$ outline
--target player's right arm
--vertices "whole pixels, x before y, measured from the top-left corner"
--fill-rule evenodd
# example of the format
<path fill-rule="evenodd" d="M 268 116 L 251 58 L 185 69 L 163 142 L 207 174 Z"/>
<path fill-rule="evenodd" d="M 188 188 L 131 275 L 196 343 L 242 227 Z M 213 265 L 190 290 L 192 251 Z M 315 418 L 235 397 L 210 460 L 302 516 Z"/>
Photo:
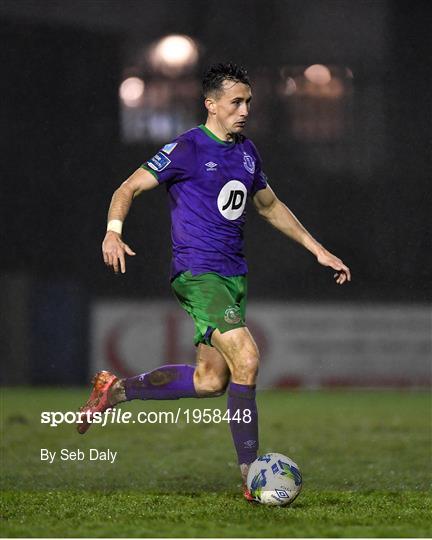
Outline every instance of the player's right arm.
<path fill-rule="evenodd" d="M 102 251 L 105 264 L 113 269 L 116 274 L 120 269 L 122 274 L 126 272 L 125 254 L 132 256 L 136 254 L 126 243 L 122 242 L 121 227 L 129 211 L 133 199 L 143 192 L 155 188 L 158 184 L 157 179 L 147 169 L 139 168 L 128 178 L 127 178 L 113 194 L 108 213 L 108 229 L 111 227 L 116 230 L 107 230 L 105 237 L 102 244 Z"/>

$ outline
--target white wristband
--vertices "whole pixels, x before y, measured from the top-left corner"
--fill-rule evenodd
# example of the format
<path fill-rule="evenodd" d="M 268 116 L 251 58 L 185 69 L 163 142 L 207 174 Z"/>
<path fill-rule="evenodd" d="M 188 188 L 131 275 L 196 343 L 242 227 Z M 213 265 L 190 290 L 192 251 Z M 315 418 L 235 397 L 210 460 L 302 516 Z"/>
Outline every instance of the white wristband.
<path fill-rule="evenodd" d="M 117 219 L 112 219 L 114 220 L 110 220 L 107 225 L 107 231 L 112 231 L 117 233 L 121 235 L 122 231 L 123 222 L 122 221 Z"/>

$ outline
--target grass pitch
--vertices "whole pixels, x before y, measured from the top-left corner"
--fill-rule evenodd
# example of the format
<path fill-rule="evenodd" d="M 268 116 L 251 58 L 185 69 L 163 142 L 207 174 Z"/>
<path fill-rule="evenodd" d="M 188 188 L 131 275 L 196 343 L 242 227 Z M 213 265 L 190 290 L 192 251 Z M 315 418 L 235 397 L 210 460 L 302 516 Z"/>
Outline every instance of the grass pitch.
<path fill-rule="evenodd" d="M 85 436 L 78 435 L 72 426 L 64 424 L 56 428 L 40 424 L 40 411 L 74 411 L 88 397 L 87 389 L 20 389 L 2 390 L 1 481 L 1 510 L 0 535 L 7 537 L 351 537 L 431 537 L 431 404 L 429 394 L 422 392 L 389 392 L 340 391 L 336 392 L 264 391 L 259 394 L 261 452 L 274 451 L 286 454 L 297 462 L 303 473 L 303 491 L 291 507 L 273 508 L 247 503 L 241 496 L 238 468 L 227 424 L 145 424 L 93 426 Z M 57 460 L 52 464 L 40 460 L 41 447 L 59 452 L 63 447 L 71 450 L 95 448 L 119 452 L 115 463 Z M 226 397 L 216 399 L 132 402 L 121 406 L 121 411 L 165 411 L 189 408 L 225 408 Z"/>

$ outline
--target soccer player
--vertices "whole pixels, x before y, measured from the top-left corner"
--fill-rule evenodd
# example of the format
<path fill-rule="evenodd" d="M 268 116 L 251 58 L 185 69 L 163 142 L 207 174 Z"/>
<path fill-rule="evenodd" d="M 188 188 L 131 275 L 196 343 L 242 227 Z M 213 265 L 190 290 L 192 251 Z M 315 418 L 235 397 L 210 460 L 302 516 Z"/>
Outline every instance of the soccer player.
<path fill-rule="evenodd" d="M 180 304 L 193 319 L 195 324 L 196 365 L 167 365 L 131 378 L 121 379 L 106 371 L 96 374 L 93 380 L 94 387 L 89 399 L 82 409 L 78 431 L 83 434 L 91 425 L 91 415 L 128 400 L 168 399 L 220 396 L 228 388 L 227 408 L 231 418 L 237 413 L 237 420 L 229 423 L 243 481 L 245 498 L 250 499 L 245 483 L 249 465 L 256 459 L 258 447 L 258 419 L 255 387 L 260 353 L 245 321 L 248 270 L 243 251 L 243 231 L 246 201 L 249 197 L 261 216 L 288 237 L 301 244 L 314 255 L 320 264 L 334 269 L 336 283 L 341 285 L 351 279 L 349 268 L 314 239 L 272 190 L 263 171 L 261 159 L 252 141 L 242 135 L 248 119 L 252 96 L 250 83 L 245 69 L 232 64 L 215 64 L 206 71 L 203 81 L 203 93 L 208 114 L 206 123 L 181 134 L 140 167 L 114 192 L 108 214 L 107 232 L 102 245 L 104 263 L 116 273 L 126 271 L 126 255 L 134 257 L 135 253 L 122 239 L 122 227 L 134 197 L 163 183 L 168 193 L 172 225 L 172 248 L 171 287 Z"/>

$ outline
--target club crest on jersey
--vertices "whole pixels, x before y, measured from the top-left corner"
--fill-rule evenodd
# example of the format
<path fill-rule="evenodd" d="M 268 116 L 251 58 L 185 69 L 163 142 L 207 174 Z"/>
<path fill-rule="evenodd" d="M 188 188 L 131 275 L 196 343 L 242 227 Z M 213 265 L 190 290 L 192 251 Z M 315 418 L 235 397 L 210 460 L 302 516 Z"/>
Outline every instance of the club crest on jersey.
<path fill-rule="evenodd" d="M 218 196 L 217 203 L 218 208 L 223 217 L 231 221 L 237 219 L 242 215 L 245 208 L 247 196 L 247 191 L 245 185 L 241 182 L 237 180 L 231 180 L 223 186 Z"/>
<path fill-rule="evenodd" d="M 254 174 L 255 170 L 255 161 L 251 156 L 244 152 L 243 155 L 243 163 L 244 167 L 249 173 Z"/>
<path fill-rule="evenodd" d="M 164 154 L 160 151 L 152 158 L 147 162 L 147 165 L 152 169 L 158 172 L 160 172 L 166 168 L 171 162 L 171 160 Z"/>

